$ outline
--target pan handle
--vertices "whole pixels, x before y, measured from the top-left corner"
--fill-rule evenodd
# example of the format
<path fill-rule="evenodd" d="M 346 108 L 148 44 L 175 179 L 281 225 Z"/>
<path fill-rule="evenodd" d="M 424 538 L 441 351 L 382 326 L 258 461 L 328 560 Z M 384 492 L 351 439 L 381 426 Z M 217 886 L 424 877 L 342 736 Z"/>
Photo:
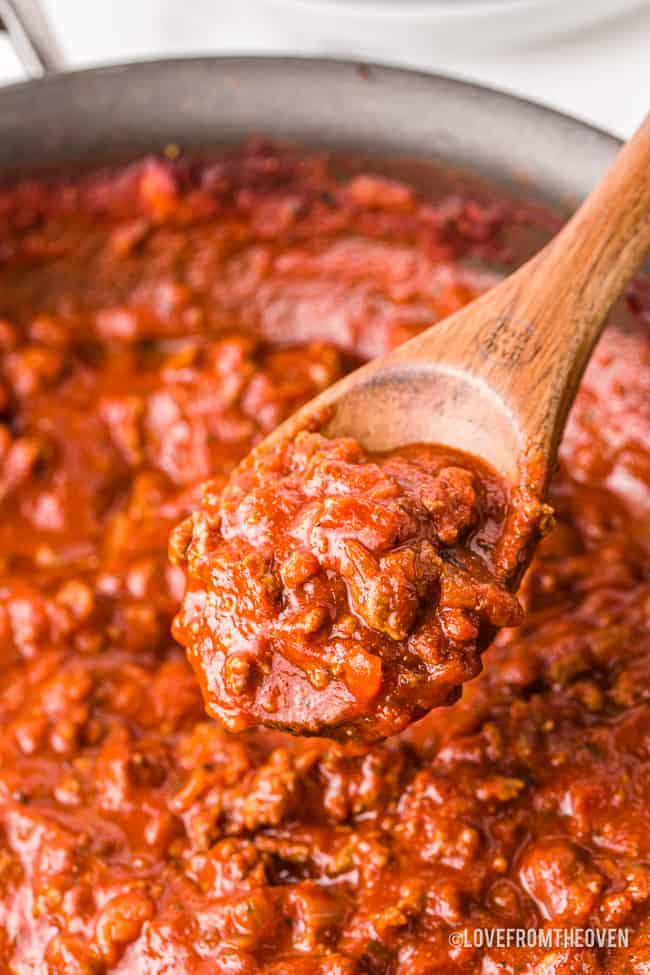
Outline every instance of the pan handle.
<path fill-rule="evenodd" d="M 0 0 L 0 26 L 4 25 L 10 36 L 15 52 L 29 77 L 38 77 L 62 70 L 64 66 L 64 58 L 60 47 L 49 22 L 38 0 Z"/>

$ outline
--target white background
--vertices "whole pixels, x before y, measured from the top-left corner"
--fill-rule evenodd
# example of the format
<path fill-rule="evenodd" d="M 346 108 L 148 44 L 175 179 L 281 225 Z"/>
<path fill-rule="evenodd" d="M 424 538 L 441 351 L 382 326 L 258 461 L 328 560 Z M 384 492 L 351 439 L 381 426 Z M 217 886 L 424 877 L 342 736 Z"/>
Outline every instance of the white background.
<path fill-rule="evenodd" d="M 445 72 L 514 91 L 586 119 L 621 136 L 628 135 L 650 107 L 650 0 L 626 0 L 634 9 L 612 15 L 607 21 L 571 29 L 562 24 L 561 3 L 593 17 L 595 0 L 548 0 L 542 25 L 532 37 L 528 28 L 536 14 L 491 18 L 482 22 L 473 15 L 447 29 L 443 21 L 410 21 L 408 15 L 387 20 L 385 15 L 348 16 L 341 0 L 336 15 L 328 14 L 326 0 L 319 0 L 325 7 L 315 9 L 302 0 L 42 0 L 72 66 L 170 54 L 217 52 L 264 52 L 330 54 L 382 60 Z M 0 36 L 0 82 L 22 78 L 21 70 L 4 36 Z M 371 8 L 388 0 L 356 0 L 357 6 Z M 473 5 L 469 0 L 455 0 L 457 12 L 464 4 Z M 518 0 L 521 11 L 534 0 Z M 607 0 L 611 11 L 623 0 Z M 404 6 L 418 6 L 412 0 Z"/>

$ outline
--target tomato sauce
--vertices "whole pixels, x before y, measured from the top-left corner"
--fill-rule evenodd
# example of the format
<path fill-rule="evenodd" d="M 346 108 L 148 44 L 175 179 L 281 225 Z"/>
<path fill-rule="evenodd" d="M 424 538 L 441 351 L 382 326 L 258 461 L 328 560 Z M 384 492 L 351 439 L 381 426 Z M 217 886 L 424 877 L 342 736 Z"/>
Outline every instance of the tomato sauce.
<path fill-rule="evenodd" d="M 196 668 L 208 711 L 234 732 L 258 723 L 298 732 L 376 741 L 399 730 L 434 706 L 455 702 L 462 683 L 480 672 L 480 653 L 497 627 L 520 623 L 522 607 L 488 567 L 509 506 L 508 493 L 496 474 L 469 456 L 430 445 L 413 445 L 382 455 L 369 455 L 356 441 L 304 431 L 293 440 L 260 451 L 233 475 L 223 493 L 206 486 L 202 508 L 173 531 L 171 553 L 187 572 L 186 594 L 172 630 Z"/>
<path fill-rule="evenodd" d="M 381 744 L 343 744 L 266 729 L 231 734 L 205 714 L 198 681 L 170 630 L 184 595 L 183 570 L 166 559 L 169 531 L 219 493 L 240 460 L 288 415 L 360 362 L 377 355 L 466 303 L 493 279 L 476 270 L 476 257 L 504 258 L 508 206 L 452 191 L 433 204 L 406 186 L 369 175 L 338 180 L 326 160 L 278 152 L 261 144 L 213 161 L 150 159 L 122 168 L 69 178 L 23 181 L 0 191 L 0 972 L 12 975 L 491 975 L 498 972 L 643 974 L 650 964 L 650 342 L 647 286 L 635 283 L 623 326 L 607 330 L 587 371 L 566 433 L 551 498 L 558 520 L 523 581 L 524 621 L 502 632 L 488 652 L 485 673 L 467 685 L 462 699 Z M 585 927 L 630 931 L 628 948 L 479 947 L 453 936 L 475 929 Z M 395 461 L 356 455 L 345 462 L 382 469 Z"/>

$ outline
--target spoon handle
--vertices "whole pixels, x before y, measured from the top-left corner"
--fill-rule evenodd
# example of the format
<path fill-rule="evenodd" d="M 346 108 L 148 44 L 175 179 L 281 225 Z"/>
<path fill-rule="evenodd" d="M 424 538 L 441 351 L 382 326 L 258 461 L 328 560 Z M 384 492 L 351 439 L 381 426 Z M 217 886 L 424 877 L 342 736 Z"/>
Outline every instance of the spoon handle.
<path fill-rule="evenodd" d="M 553 252 L 559 250 L 559 262 L 567 262 L 575 275 L 574 293 L 580 285 L 584 290 L 575 294 L 576 307 L 581 311 L 582 329 L 588 342 L 591 329 L 599 326 L 591 321 L 599 321 L 607 315 L 603 308 L 610 307 L 620 295 L 650 249 L 650 114 L 648 114 L 632 138 L 624 145 L 606 176 L 547 249 L 549 262 L 559 263 Z"/>
<path fill-rule="evenodd" d="M 517 320 L 532 323 L 528 349 L 532 368 L 510 374 L 511 395 L 516 397 L 520 412 L 528 402 L 528 419 L 525 425 L 529 438 L 544 442 L 554 453 L 583 372 L 611 309 L 650 250 L 650 113 L 631 140 L 624 146 L 604 179 L 550 244 L 514 277 L 512 322 L 506 327 L 517 329 Z M 545 395 L 530 396 L 533 389 L 545 388 Z"/>
<path fill-rule="evenodd" d="M 425 357 L 471 373 L 499 397 L 506 411 L 517 421 L 521 455 L 529 459 L 528 467 L 536 466 L 536 490 L 544 491 L 554 466 L 556 452 L 566 418 L 586 364 L 613 305 L 650 249 L 650 114 L 631 140 L 623 147 L 608 174 L 559 233 L 540 253 L 469 307 L 398 349 L 399 358 Z M 462 326 L 456 327 L 455 318 L 462 316 Z"/>

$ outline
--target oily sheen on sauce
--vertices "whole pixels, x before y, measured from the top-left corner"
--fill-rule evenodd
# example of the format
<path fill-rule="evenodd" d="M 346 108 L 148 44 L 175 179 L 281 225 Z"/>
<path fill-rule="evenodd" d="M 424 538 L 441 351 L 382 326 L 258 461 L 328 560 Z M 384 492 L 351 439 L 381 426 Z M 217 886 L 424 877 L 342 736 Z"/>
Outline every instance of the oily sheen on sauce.
<path fill-rule="evenodd" d="M 431 445 L 413 445 L 382 455 L 369 455 L 355 440 L 305 432 L 261 452 L 234 473 L 222 493 L 207 485 L 202 507 L 174 531 L 169 545 L 173 559 L 185 568 L 187 580 L 183 602 L 172 629 L 196 668 L 208 710 L 234 732 L 258 723 L 301 732 L 375 741 L 397 731 L 432 708 L 456 701 L 462 683 L 480 672 L 480 654 L 498 626 L 514 625 L 521 620 L 521 606 L 487 567 L 510 502 L 500 479 L 476 459 Z"/>
<path fill-rule="evenodd" d="M 183 570 L 166 559 L 168 532 L 194 511 L 208 511 L 240 459 L 285 417 L 351 368 L 465 304 L 490 280 L 473 269 L 476 257 L 507 259 L 506 223 L 535 220 L 538 212 L 449 190 L 434 204 L 407 187 L 366 174 L 338 182 L 326 160 L 281 153 L 261 143 L 214 161 L 148 159 L 124 168 L 50 181 L 25 180 L 0 194 L 0 972 L 47 975 L 425 975 L 498 972 L 643 974 L 650 963 L 650 701 L 650 295 L 641 280 L 631 289 L 625 327 L 607 330 L 584 379 L 564 440 L 552 494 L 558 525 L 543 543 L 523 584 L 524 622 L 496 636 L 484 674 L 467 685 L 462 699 L 381 744 L 342 744 L 262 729 L 233 734 L 206 716 L 197 679 L 170 631 L 184 594 Z M 448 939 L 458 928 L 623 926 L 632 930 L 628 949 L 471 948 Z M 297 464 L 351 464 L 383 483 L 398 461 L 308 436 Z M 412 606 L 372 601 L 360 585 L 357 609 L 401 636 Z M 498 496 L 491 508 L 483 497 L 479 521 L 450 526 L 476 558 L 474 525 L 499 516 Z M 418 450 L 400 463 L 400 491 L 423 474 Z M 283 570 L 289 589 L 308 568 L 298 563 Z M 414 552 L 424 541 L 419 527 L 407 540 Z M 443 470 L 464 470 L 457 458 L 445 458 Z M 474 497 L 483 490 L 469 471 Z"/>

